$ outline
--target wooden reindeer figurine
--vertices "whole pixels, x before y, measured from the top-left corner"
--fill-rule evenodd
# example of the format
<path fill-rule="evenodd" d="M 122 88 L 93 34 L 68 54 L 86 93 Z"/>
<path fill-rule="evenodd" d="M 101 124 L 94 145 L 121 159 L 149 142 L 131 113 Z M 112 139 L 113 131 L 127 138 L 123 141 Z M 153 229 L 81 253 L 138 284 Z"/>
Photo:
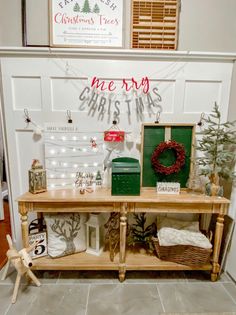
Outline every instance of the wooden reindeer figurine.
<path fill-rule="evenodd" d="M 17 275 L 14 288 L 12 299 L 12 303 L 15 303 L 16 301 L 18 291 L 21 278 L 21 276 L 25 275 L 29 277 L 37 286 L 41 285 L 39 281 L 30 269 L 33 265 L 32 260 L 29 254 L 37 245 L 37 242 L 33 244 L 27 248 L 24 248 L 18 252 L 14 247 L 10 235 L 7 235 L 6 237 L 9 245 L 9 249 L 6 254 L 8 258 L 8 259 L 4 272 L 2 276 L 2 280 L 4 280 L 5 279 L 11 262 L 12 264 L 15 268 L 17 272 Z"/>

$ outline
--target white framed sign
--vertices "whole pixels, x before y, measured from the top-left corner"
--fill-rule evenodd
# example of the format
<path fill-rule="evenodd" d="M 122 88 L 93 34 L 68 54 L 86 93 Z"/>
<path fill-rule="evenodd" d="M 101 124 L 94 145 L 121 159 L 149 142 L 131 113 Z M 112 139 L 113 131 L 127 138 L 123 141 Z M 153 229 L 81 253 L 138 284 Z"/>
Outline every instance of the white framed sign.
<path fill-rule="evenodd" d="M 179 194 L 180 192 L 180 183 L 174 182 L 157 182 L 156 186 L 157 192 L 157 194 Z"/>
<path fill-rule="evenodd" d="M 57 47 L 112 47 L 117 48 L 123 46 L 123 0 L 50 0 L 50 12 L 49 16 L 50 20 L 50 45 Z"/>

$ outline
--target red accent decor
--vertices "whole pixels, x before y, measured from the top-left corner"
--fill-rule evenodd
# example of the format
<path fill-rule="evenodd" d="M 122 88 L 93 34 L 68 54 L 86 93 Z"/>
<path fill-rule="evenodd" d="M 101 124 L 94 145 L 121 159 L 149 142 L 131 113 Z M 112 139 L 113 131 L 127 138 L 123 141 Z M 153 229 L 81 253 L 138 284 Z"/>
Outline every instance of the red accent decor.
<path fill-rule="evenodd" d="M 181 168 L 185 163 L 185 159 L 186 155 L 185 153 L 185 149 L 183 145 L 174 141 L 169 141 L 165 142 L 161 142 L 155 149 L 152 155 L 151 159 L 152 165 L 155 171 L 162 174 L 169 175 L 174 173 L 178 173 L 181 169 Z M 176 156 L 176 160 L 174 164 L 170 166 L 164 166 L 164 165 L 160 163 L 159 158 L 162 153 L 166 150 L 170 150 L 170 149 L 175 151 Z"/>
<path fill-rule="evenodd" d="M 148 77 L 146 76 L 141 79 L 141 81 L 137 81 L 136 79 L 132 77 L 131 79 L 125 79 L 125 77 L 122 81 L 122 84 L 121 89 L 125 89 L 128 93 L 131 89 L 138 90 L 136 91 L 141 90 L 146 94 L 149 92 L 150 86 L 150 81 Z M 108 81 L 102 80 L 98 78 L 96 76 L 92 78 L 91 87 L 91 88 L 95 87 L 97 90 L 106 91 L 104 90 L 109 90 L 110 92 L 116 90 L 117 87 L 115 82 L 114 80 Z"/>
<path fill-rule="evenodd" d="M 124 140 L 125 132 L 123 131 L 116 131 L 112 130 L 114 131 L 105 131 L 104 134 L 104 141 L 111 142 L 124 142 Z"/>

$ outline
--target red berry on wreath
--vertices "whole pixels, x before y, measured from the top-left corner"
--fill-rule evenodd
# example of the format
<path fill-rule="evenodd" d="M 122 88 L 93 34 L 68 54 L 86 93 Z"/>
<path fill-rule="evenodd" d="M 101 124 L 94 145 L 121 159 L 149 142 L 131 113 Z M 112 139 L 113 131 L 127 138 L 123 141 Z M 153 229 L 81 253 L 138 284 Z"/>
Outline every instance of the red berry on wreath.
<path fill-rule="evenodd" d="M 151 159 L 152 165 L 154 169 L 157 173 L 165 174 L 166 175 L 170 175 L 174 173 L 178 173 L 181 169 L 185 163 L 185 159 L 186 155 L 185 153 L 185 149 L 183 145 L 174 141 L 167 141 L 165 142 L 161 142 L 155 149 L 152 155 Z M 173 150 L 176 156 L 176 160 L 175 163 L 170 166 L 166 166 L 160 163 L 159 159 L 161 154 L 165 151 L 170 149 Z"/>

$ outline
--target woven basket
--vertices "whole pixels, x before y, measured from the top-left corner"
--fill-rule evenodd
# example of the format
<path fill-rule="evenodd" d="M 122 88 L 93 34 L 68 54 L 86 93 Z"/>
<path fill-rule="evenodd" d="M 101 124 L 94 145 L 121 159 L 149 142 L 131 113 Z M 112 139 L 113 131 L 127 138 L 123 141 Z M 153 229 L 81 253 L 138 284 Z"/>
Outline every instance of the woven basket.
<path fill-rule="evenodd" d="M 152 239 L 158 258 L 162 260 L 169 261 L 181 264 L 192 266 L 197 265 L 201 265 L 206 264 L 210 262 L 210 258 L 212 251 L 212 249 L 206 249 L 195 246 L 187 245 L 162 246 L 160 246 L 158 239 L 153 237 Z"/>

